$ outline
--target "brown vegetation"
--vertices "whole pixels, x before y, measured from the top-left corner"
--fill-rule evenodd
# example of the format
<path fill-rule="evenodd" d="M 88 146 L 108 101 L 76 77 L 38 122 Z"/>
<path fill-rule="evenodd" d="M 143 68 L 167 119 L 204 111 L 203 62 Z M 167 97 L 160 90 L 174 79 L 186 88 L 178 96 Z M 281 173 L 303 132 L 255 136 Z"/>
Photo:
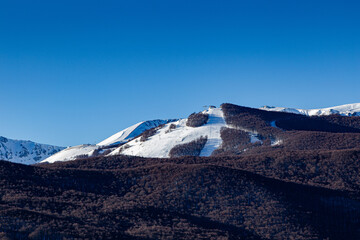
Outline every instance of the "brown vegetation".
<path fill-rule="evenodd" d="M 139 135 L 140 139 L 141 142 L 145 142 L 147 140 L 152 136 L 156 134 L 157 131 L 165 126 L 165 124 L 161 124 L 163 125 L 160 125 L 156 127 L 146 130 L 141 134 Z"/>
<path fill-rule="evenodd" d="M 281 112 L 272 112 L 244 107 L 231 104 L 223 104 L 222 107 L 227 124 L 231 125 L 237 128 L 259 133 L 264 143 L 260 145 L 247 147 L 247 152 L 239 151 L 238 147 L 229 145 L 227 149 L 223 154 L 250 154 L 273 151 L 273 147 L 270 146 L 273 141 L 280 139 L 283 143 L 274 147 L 292 150 L 327 150 L 350 149 L 360 147 L 360 117 L 351 117 L 335 115 L 316 117 L 309 117 L 296 114 Z M 223 140 L 226 144 L 228 140 L 224 137 Z M 215 154 L 221 152 L 220 148 Z M 275 123 L 277 127 L 271 125 Z"/>
<path fill-rule="evenodd" d="M 2 197 L 0 203 L 0 221 L 2 235 L 9 238 L 56 239 L 90 238 L 95 239 L 267 239 L 355 239 L 359 238 L 360 202 L 358 173 L 360 151 L 339 151 L 314 153 L 292 152 L 288 153 L 278 150 L 278 152 L 251 156 L 206 158 L 192 157 L 165 159 L 151 159 L 121 156 L 104 158 L 100 157 L 35 166 L 26 166 L 0 161 L 0 193 Z"/>
<path fill-rule="evenodd" d="M 169 128 L 164 132 L 167 133 L 168 133 L 176 129 L 176 125 L 172 123 L 172 124 L 169 125 Z"/>
<path fill-rule="evenodd" d="M 192 113 L 188 118 L 186 124 L 186 126 L 193 127 L 199 127 L 207 123 L 209 117 L 208 114 L 206 114 L 201 112 L 199 113 Z"/>
<path fill-rule="evenodd" d="M 176 145 L 170 150 L 169 155 L 171 157 L 193 156 L 199 156 L 207 141 L 207 136 L 203 137 L 202 135 L 201 137 L 195 140 L 188 143 Z"/>
<path fill-rule="evenodd" d="M 230 128 L 221 128 L 220 133 L 222 141 L 222 145 L 211 154 L 214 155 L 231 155 L 235 154 L 236 155 L 242 153 L 242 151 L 250 145 L 250 138 L 249 133 L 245 132 L 244 131 Z"/>

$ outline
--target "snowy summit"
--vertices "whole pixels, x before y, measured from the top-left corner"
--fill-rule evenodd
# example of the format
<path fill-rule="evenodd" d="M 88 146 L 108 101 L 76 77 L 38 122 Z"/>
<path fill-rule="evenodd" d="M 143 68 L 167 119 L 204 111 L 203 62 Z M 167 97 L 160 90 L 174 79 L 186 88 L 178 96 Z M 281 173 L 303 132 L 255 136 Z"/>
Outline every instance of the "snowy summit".
<path fill-rule="evenodd" d="M 28 164 L 34 164 L 64 149 L 63 147 L 54 146 L 45 144 L 41 144 L 30 141 L 20 140 L 15 140 L 6 138 L 0 136 L 0 159 L 9 161 L 17 163 Z"/>
<path fill-rule="evenodd" d="M 271 111 L 286 112 L 298 114 L 301 114 L 309 116 L 319 116 L 326 115 L 337 114 L 345 116 L 360 116 L 360 103 L 355 103 L 351 104 L 348 104 L 337 106 L 325 108 L 313 109 L 298 109 L 294 108 L 278 107 L 273 107 L 265 106 L 259 109 L 264 110 Z"/>

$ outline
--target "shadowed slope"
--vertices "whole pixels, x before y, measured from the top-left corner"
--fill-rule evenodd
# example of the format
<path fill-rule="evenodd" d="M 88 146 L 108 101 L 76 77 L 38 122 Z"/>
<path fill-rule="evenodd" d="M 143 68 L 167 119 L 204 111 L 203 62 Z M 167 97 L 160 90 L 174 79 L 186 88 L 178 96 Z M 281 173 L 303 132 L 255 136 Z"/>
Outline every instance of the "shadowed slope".
<path fill-rule="evenodd" d="M 17 234 L 24 236 L 33 236 L 36 240 L 46 236 L 55 237 L 108 238 L 139 238 L 162 239 L 176 238 L 239 239 L 282 239 L 290 237 L 297 239 L 322 238 L 339 239 L 344 236 L 348 239 L 358 238 L 359 204 L 356 192 L 344 192 L 286 182 L 265 177 L 241 169 L 241 164 L 245 163 L 245 158 L 203 158 L 195 157 L 168 159 L 149 159 L 134 157 L 117 157 L 103 158 L 99 157 L 90 159 L 36 166 L 24 166 L 0 161 L 1 200 L 0 204 L 1 218 L 4 234 L 13 237 Z"/>

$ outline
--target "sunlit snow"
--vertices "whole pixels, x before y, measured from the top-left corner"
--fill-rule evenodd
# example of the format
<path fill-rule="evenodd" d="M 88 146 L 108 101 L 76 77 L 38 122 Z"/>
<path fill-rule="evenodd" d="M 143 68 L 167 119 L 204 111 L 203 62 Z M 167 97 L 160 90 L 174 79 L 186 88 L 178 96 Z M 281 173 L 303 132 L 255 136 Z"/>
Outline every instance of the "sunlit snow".
<path fill-rule="evenodd" d="M 360 116 L 360 103 L 354 103 L 352 104 L 348 104 L 337 106 L 327 108 L 313 109 L 297 109 L 293 108 L 277 107 L 273 107 L 265 106 L 259 109 L 269 111 L 286 112 L 298 114 L 301 114 L 309 116 L 317 116 L 326 115 L 337 114 L 347 116 Z"/>
<path fill-rule="evenodd" d="M 222 142 L 220 135 L 220 129 L 226 125 L 221 108 L 209 108 L 203 112 L 209 114 L 209 120 L 205 125 L 198 127 L 190 127 L 186 126 L 187 119 L 182 119 L 172 123 L 167 124 L 154 135 L 144 142 L 137 140 L 133 140 L 126 144 L 128 148 L 127 148 L 121 152 L 121 154 L 148 157 L 154 157 L 165 158 L 169 157 L 169 152 L 175 145 L 187 143 L 196 140 L 202 136 L 208 138 L 207 142 L 200 154 L 200 156 L 210 156 L 212 152 L 220 146 Z M 110 155 L 116 155 L 120 153 L 121 147 L 112 152 Z M 169 129 L 171 124 L 175 124 L 176 128 L 172 130 Z"/>

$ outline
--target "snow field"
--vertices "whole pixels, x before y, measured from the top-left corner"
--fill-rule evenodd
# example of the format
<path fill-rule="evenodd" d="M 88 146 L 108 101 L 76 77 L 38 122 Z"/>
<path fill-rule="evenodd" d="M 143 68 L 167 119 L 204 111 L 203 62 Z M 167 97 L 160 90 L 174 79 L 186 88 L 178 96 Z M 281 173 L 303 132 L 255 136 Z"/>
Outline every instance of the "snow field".
<path fill-rule="evenodd" d="M 222 110 L 218 108 L 211 108 L 202 112 L 208 114 L 209 114 L 209 120 L 205 125 L 198 127 L 190 127 L 186 126 L 187 119 L 181 119 L 175 122 L 166 124 L 163 128 L 158 130 L 156 134 L 151 137 L 146 141 L 142 142 L 136 139 L 126 144 L 127 148 L 120 153 L 128 155 L 147 157 L 167 158 L 171 149 L 177 145 L 191 142 L 203 136 L 207 136 L 208 140 L 200 154 L 200 156 L 210 156 L 212 152 L 220 146 L 222 142 L 220 135 L 220 129 L 226 126 Z M 110 155 L 115 155 L 119 154 L 120 148 L 119 148 L 110 153 Z M 172 123 L 177 127 L 171 130 L 169 128 Z"/>

